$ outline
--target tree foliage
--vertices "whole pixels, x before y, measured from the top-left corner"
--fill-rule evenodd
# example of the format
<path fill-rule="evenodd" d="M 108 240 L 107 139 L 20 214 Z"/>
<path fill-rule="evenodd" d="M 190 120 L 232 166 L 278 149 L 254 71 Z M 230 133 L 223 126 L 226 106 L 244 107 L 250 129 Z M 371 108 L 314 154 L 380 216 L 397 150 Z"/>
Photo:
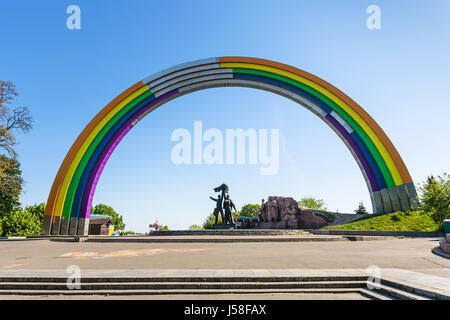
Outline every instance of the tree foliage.
<path fill-rule="evenodd" d="M 235 214 L 237 214 L 244 217 L 250 217 L 250 218 L 259 216 L 258 215 L 258 213 L 261 207 L 261 205 L 257 204 L 247 204 L 243 206 L 240 211 Z"/>
<path fill-rule="evenodd" d="M 4 149 L 11 158 L 16 158 L 16 154 L 14 147 L 16 143 L 15 132 L 28 132 L 32 127 L 32 119 L 29 113 L 28 107 L 24 106 L 16 107 L 13 106 L 13 101 L 19 96 L 15 84 L 9 81 L 0 80 L 0 149 Z"/>
<path fill-rule="evenodd" d="M 212 214 L 210 214 L 205 220 L 203 223 L 203 229 L 212 229 L 214 224 L 215 218 L 216 217 Z M 222 219 L 220 214 L 218 214 L 218 223 L 222 223 Z"/>
<path fill-rule="evenodd" d="M 368 212 L 365 207 L 362 201 L 360 202 L 359 203 L 358 208 L 355 210 L 354 210 L 356 214 L 368 214 Z"/>
<path fill-rule="evenodd" d="M 442 226 L 443 226 L 443 219 L 450 219 L 450 176 L 444 173 L 443 176 L 437 176 L 437 179 L 433 176 L 428 177 L 425 183 L 419 184 L 420 206 L 422 210 L 429 213 L 434 221 Z"/>
<path fill-rule="evenodd" d="M 18 209 L 20 204 L 19 202 L 19 198 L 22 191 L 22 186 L 23 180 L 21 176 L 20 164 L 16 159 L 10 158 L 4 155 L 0 155 L 0 200 L 0 217 L 10 213 L 14 210 Z"/>
<path fill-rule="evenodd" d="M 22 210 L 17 210 L 10 213 L 3 217 L 2 220 L 3 236 L 22 236 L 39 235 L 41 232 L 41 223 L 38 216 L 26 211 Z"/>
<path fill-rule="evenodd" d="M 114 229 L 115 231 L 119 230 L 123 231 L 124 230 L 126 225 L 123 222 L 123 217 L 118 213 L 110 206 L 103 204 L 99 204 L 92 208 L 91 212 L 94 214 L 101 214 L 109 216 L 113 217 L 112 218 L 112 224 L 114 225 Z"/>
<path fill-rule="evenodd" d="M 29 206 L 25 207 L 25 209 L 24 210 L 38 217 L 42 225 L 44 219 L 45 209 L 45 203 L 38 203 L 40 204 L 36 204 Z"/>
<path fill-rule="evenodd" d="M 189 230 L 203 230 L 203 227 L 199 225 L 193 224 L 195 225 L 191 225 L 188 229 Z"/>
<path fill-rule="evenodd" d="M 327 209 L 326 205 L 322 199 L 318 199 L 311 197 L 304 197 L 297 203 L 301 206 L 309 208 L 315 210 L 321 210 L 326 211 Z"/>

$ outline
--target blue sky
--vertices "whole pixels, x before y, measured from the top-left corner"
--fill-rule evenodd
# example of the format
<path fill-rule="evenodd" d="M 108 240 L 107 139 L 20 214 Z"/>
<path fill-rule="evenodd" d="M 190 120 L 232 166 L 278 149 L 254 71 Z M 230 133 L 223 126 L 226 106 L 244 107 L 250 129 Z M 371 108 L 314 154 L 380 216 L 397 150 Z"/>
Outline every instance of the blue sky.
<path fill-rule="evenodd" d="M 450 2 L 445 0 L 421 1 L 188 1 L 18 1 L 3 1 L 0 13 L 0 79 L 14 81 L 21 95 L 16 104 L 30 106 L 35 128 L 28 135 L 19 135 L 17 148 L 25 182 L 21 203 L 25 205 L 45 201 L 58 168 L 71 145 L 83 128 L 100 109 L 131 84 L 165 68 L 187 61 L 216 56 L 237 55 L 265 58 L 296 66 L 323 78 L 345 92 L 367 110 L 386 132 L 402 156 L 415 181 L 422 181 L 430 174 L 448 173 L 450 154 L 450 110 L 448 101 L 450 61 Z M 343 143 L 322 121 L 305 109 L 286 99 L 267 92 L 241 88 L 221 88 L 197 92 L 169 102 L 141 121 L 125 138 L 112 155 L 99 181 L 93 203 L 108 203 L 123 215 L 128 229 L 144 232 L 155 218 L 173 229 L 181 229 L 202 221 L 215 205 L 208 197 L 213 194 L 212 188 L 224 182 L 229 183 L 231 195 L 238 207 L 248 203 L 258 203 L 271 194 L 295 197 L 312 196 L 324 199 L 329 209 L 352 213 L 360 201 L 371 208 L 366 185 L 358 166 Z M 174 143 L 170 141 L 171 132 L 178 128 L 193 129 L 194 120 L 202 120 L 205 128 L 280 129 L 280 170 L 276 176 L 260 176 L 259 165 L 189 165 L 176 166 L 169 160 Z M 81 30 L 68 30 L 66 9 L 71 3 L 81 7 Z M 381 30 L 368 30 L 366 8 L 373 3 L 381 8 Z"/>

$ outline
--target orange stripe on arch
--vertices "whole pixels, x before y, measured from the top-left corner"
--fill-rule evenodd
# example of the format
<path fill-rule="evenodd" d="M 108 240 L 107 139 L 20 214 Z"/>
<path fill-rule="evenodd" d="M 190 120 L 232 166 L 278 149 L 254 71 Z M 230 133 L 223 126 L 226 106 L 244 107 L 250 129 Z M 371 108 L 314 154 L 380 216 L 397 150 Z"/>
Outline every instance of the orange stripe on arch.
<path fill-rule="evenodd" d="M 258 58 L 241 57 L 238 56 L 234 57 L 219 57 L 219 63 L 227 63 L 232 62 L 258 64 L 280 69 L 293 73 L 310 80 L 323 87 L 332 93 L 343 101 L 353 109 L 368 125 L 378 137 L 390 155 L 404 183 L 412 182 L 412 179 L 407 168 L 395 147 L 382 129 L 368 113 L 352 99 L 340 90 L 324 80 L 303 70 L 281 63 Z"/>
<path fill-rule="evenodd" d="M 107 105 L 91 120 L 78 137 L 71 147 L 58 171 L 52 186 L 47 202 L 45 212 L 45 216 L 53 216 L 53 212 L 56 204 L 56 200 L 58 195 L 61 184 L 78 150 L 90 133 L 103 118 L 118 104 L 128 96 L 138 89 L 145 85 L 143 82 L 139 81 L 124 91 L 114 99 Z"/>

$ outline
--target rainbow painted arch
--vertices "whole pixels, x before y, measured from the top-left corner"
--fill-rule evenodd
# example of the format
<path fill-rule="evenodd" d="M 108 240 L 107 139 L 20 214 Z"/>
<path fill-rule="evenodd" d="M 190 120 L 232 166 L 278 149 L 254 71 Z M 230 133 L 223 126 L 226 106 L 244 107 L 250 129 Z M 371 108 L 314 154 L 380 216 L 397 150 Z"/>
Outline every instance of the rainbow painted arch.
<path fill-rule="evenodd" d="M 244 57 L 222 57 L 198 60 L 175 66 L 155 74 L 133 85 L 114 99 L 95 116 L 80 134 L 67 154 L 53 183 L 48 199 L 45 214 L 43 234 L 60 234 L 83 235 L 87 234 L 92 201 L 97 182 L 104 167 L 114 149 L 131 128 L 149 113 L 168 101 L 191 92 L 209 88 L 232 86 L 255 88 L 273 92 L 297 102 L 318 116 L 330 126 L 348 147 L 362 171 L 369 190 L 374 213 L 385 213 L 401 210 L 406 210 L 416 205 L 416 190 L 409 173 L 401 157 L 389 139 L 380 127 L 364 109 L 342 92 L 327 82 L 309 73 L 291 66 L 268 60 Z"/>

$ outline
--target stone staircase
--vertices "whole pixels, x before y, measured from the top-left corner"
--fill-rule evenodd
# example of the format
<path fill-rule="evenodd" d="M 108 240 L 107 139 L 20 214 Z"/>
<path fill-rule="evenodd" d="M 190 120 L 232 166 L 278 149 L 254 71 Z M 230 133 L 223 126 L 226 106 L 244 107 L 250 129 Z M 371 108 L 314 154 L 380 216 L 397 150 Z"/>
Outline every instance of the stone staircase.
<path fill-rule="evenodd" d="M 250 294 L 267 294 L 272 293 L 283 294 L 308 293 L 312 294 L 341 293 L 356 293 L 373 300 L 429 300 L 434 298 L 433 294 L 398 282 L 380 279 L 379 287 L 375 289 L 368 289 L 366 276 L 330 276 L 286 277 L 149 277 L 83 277 L 78 289 L 69 289 L 65 277 L 30 277 L 12 276 L 0 278 L 0 296 L 12 295 L 31 296 L 52 296 L 56 295 L 81 296 L 103 296 L 107 295 L 126 296 L 144 295 L 149 296 L 163 296 L 176 299 L 176 295 L 206 295 L 237 294 L 241 295 Z"/>
<path fill-rule="evenodd" d="M 328 223 L 326 226 L 333 226 L 345 224 L 356 221 L 360 219 L 369 216 L 366 214 L 357 214 L 339 213 L 327 212 L 315 211 L 314 209 L 314 213 L 319 216 L 324 215 L 331 217 L 332 217 L 333 221 Z"/>

